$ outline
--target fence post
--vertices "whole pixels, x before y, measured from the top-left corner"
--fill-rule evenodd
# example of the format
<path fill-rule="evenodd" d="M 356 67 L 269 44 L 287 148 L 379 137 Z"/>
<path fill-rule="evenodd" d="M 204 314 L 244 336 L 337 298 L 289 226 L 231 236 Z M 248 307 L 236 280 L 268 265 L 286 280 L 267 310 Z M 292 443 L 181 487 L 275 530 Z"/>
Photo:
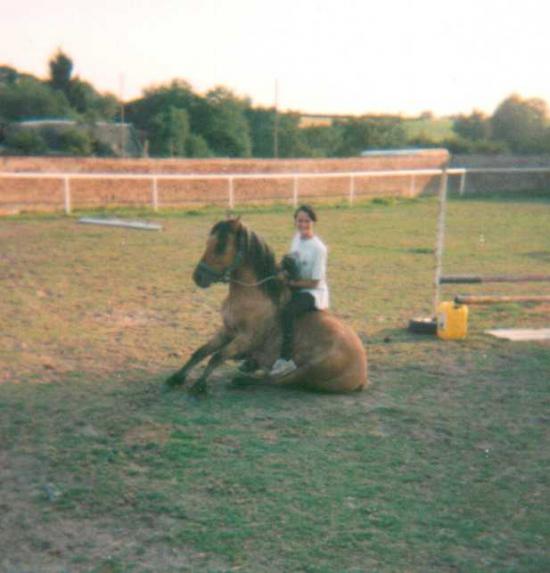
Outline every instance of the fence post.
<path fill-rule="evenodd" d="M 158 181 L 157 177 L 153 177 L 152 180 L 152 203 L 153 209 L 154 211 L 158 211 L 159 204 L 158 187 Z"/>
<path fill-rule="evenodd" d="M 353 205 L 355 193 L 355 179 L 353 175 L 351 175 L 350 178 L 349 197 L 349 205 Z"/>
<path fill-rule="evenodd" d="M 298 177 L 294 175 L 293 180 L 293 204 L 295 208 L 298 206 Z"/>
<path fill-rule="evenodd" d="M 413 173 L 411 176 L 410 186 L 409 193 L 410 198 L 411 197 L 415 197 L 416 193 L 416 183 L 415 176 Z"/>
<path fill-rule="evenodd" d="M 64 205 L 64 209 L 66 214 L 70 214 L 72 210 L 69 177 L 65 176 L 63 179 L 63 183 Z"/>
<path fill-rule="evenodd" d="M 440 297 L 440 279 L 442 272 L 442 263 L 444 246 L 445 226 L 445 222 L 447 195 L 447 184 L 448 180 L 447 171 L 447 166 L 445 166 L 442 171 L 440 180 L 438 209 L 437 230 L 435 256 L 434 296 L 433 310 L 435 316 Z"/>
<path fill-rule="evenodd" d="M 229 208 L 232 209 L 234 208 L 234 184 L 233 177 L 229 177 L 228 180 L 228 198 Z"/>
<path fill-rule="evenodd" d="M 461 196 L 463 196 L 465 192 L 466 176 L 467 173 L 465 169 L 461 175 L 460 183 L 459 194 Z"/>

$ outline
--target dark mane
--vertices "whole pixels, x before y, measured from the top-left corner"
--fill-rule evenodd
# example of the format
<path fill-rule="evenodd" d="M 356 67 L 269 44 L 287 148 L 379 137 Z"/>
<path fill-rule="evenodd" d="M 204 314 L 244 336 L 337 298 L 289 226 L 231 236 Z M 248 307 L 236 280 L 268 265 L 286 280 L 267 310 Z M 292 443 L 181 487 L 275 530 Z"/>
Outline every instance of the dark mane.
<path fill-rule="evenodd" d="M 258 281 L 277 275 L 278 271 L 274 252 L 261 237 L 241 223 L 236 227 L 235 220 L 219 221 L 212 229 L 211 234 L 215 234 L 217 238 L 216 252 L 220 254 L 224 252 L 227 246 L 228 239 L 231 233 L 236 231 L 237 249 L 244 255 L 243 263 L 248 264 L 253 270 Z M 282 285 L 280 281 L 276 279 L 263 282 L 259 287 L 276 303 L 278 303 L 282 290 Z"/>
<path fill-rule="evenodd" d="M 243 225 L 238 229 L 237 239 L 239 247 L 244 252 L 244 262 L 250 265 L 253 269 L 258 281 L 270 277 L 277 275 L 278 271 L 274 252 L 260 236 Z M 282 290 L 282 283 L 277 279 L 267 281 L 258 286 L 276 303 L 278 303 Z"/>

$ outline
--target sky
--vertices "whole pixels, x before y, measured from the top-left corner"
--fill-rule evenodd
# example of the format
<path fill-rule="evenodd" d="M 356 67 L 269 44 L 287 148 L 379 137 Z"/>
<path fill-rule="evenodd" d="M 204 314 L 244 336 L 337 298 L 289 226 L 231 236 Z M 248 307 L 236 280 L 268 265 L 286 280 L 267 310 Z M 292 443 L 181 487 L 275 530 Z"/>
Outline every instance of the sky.
<path fill-rule="evenodd" d="M 114 93 L 127 101 L 139 97 L 143 89 L 179 78 L 188 81 L 196 92 L 203 93 L 221 84 L 238 94 L 251 98 L 253 105 L 274 106 L 277 91 L 279 109 L 306 113 L 349 114 L 386 113 L 413 116 L 428 110 L 439 116 L 480 110 L 489 114 L 511 93 L 550 100 L 548 20 L 550 4 L 545 0 L 204 0 L 0 0 L 0 62 L 46 79 L 49 59 L 59 47 L 73 59 L 75 74 L 92 83 L 99 91 Z"/>

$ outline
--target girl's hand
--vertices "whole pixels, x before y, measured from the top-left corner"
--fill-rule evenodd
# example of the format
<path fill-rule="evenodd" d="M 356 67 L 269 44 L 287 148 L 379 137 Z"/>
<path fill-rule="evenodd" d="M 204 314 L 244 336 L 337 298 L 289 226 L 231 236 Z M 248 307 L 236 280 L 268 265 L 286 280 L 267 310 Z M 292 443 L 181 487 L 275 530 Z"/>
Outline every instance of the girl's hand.
<path fill-rule="evenodd" d="M 287 271 L 283 270 L 277 274 L 277 279 L 279 280 L 285 284 L 289 284 L 288 275 Z"/>

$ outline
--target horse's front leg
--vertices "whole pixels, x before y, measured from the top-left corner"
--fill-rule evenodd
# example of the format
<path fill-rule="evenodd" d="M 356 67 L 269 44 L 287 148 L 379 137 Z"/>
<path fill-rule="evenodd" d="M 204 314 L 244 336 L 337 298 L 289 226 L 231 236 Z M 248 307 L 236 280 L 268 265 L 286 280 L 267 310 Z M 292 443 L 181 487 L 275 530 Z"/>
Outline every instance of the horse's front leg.
<path fill-rule="evenodd" d="M 250 350 L 251 342 L 250 334 L 245 335 L 238 335 L 225 346 L 215 353 L 210 359 L 206 367 L 200 377 L 190 389 L 195 393 L 203 393 L 207 391 L 206 381 L 212 372 L 224 362 L 229 359 L 235 358 Z"/>
<path fill-rule="evenodd" d="M 208 356 L 218 351 L 228 344 L 231 341 L 232 337 L 227 331 L 221 330 L 209 341 L 195 351 L 181 369 L 176 372 L 166 380 L 165 384 L 170 387 L 180 385 L 184 383 L 191 369 Z"/>

